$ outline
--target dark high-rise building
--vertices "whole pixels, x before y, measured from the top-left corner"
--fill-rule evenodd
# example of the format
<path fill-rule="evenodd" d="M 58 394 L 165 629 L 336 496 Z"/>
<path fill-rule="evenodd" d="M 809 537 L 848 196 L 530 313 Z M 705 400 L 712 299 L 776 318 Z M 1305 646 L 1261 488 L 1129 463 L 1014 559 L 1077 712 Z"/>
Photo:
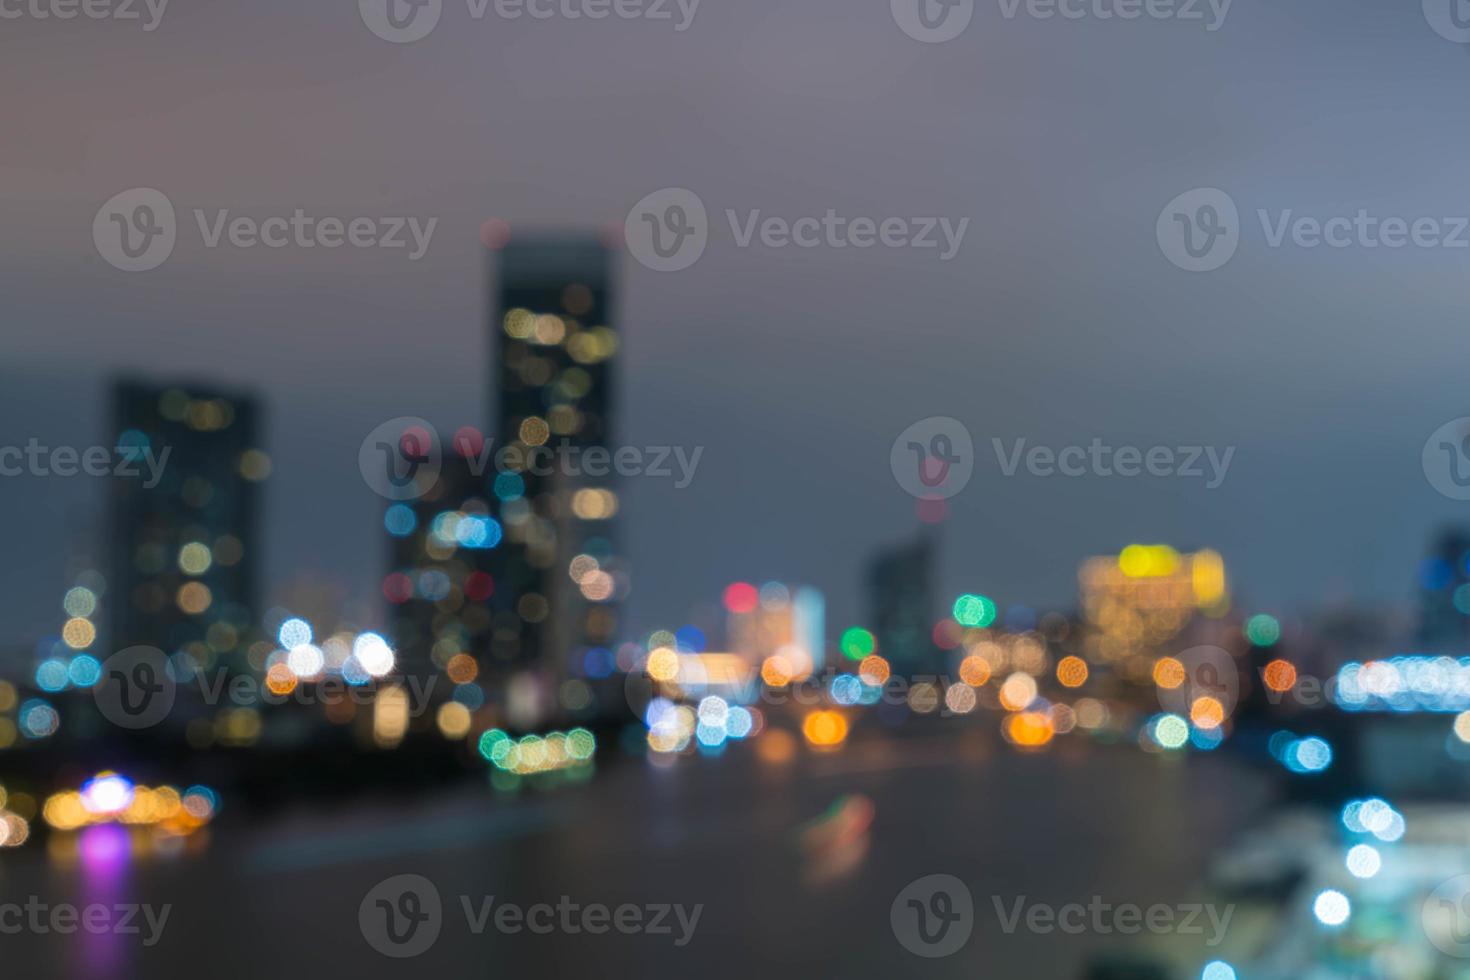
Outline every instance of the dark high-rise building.
<path fill-rule="evenodd" d="M 496 419 L 487 432 L 464 426 L 444 440 L 440 475 L 415 498 L 390 505 L 384 519 L 393 541 L 392 566 L 383 590 L 394 607 L 393 643 L 404 673 L 446 673 L 455 697 L 475 706 L 481 724 L 535 730 L 560 721 L 589 722 L 625 703 L 620 684 L 611 677 L 618 599 L 626 590 L 624 572 L 613 545 L 612 520 L 618 508 L 611 443 L 612 363 L 620 341 L 611 324 L 610 253 L 597 241 L 573 238 L 515 241 L 494 252 L 498 293 L 490 310 Z"/>
<path fill-rule="evenodd" d="M 882 551 L 869 564 L 868 579 L 870 619 L 877 642 L 877 651 L 890 662 L 895 672 L 909 675 L 942 672 L 943 659 L 933 639 L 934 614 L 933 571 L 935 549 L 932 535 L 922 533 L 911 542 Z"/>
<path fill-rule="evenodd" d="M 257 601 L 260 563 L 259 484 L 269 474 L 270 460 L 260 448 L 258 408 L 252 398 L 197 384 L 157 385 L 128 380 L 116 383 L 112 394 L 115 434 L 120 453 L 137 459 L 141 476 L 110 481 L 110 555 L 108 599 L 112 650 L 138 645 L 153 645 L 168 654 L 187 653 L 202 669 L 217 665 L 242 668 L 259 612 Z"/>
<path fill-rule="evenodd" d="M 617 601 L 626 590 L 625 573 L 616 551 L 612 529 L 619 503 L 614 483 L 612 416 L 615 392 L 614 362 L 621 340 L 613 325 L 610 251 L 597 239 L 546 238 L 512 241 L 497 251 L 499 296 L 491 315 L 497 394 L 494 447 L 505 450 L 505 466 L 495 479 L 507 544 L 497 554 L 495 621 L 488 658 L 490 669 L 512 673 L 512 702 L 526 708 L 534 702 L 550 716 L 586 717 L 623 702 L 619 686 L 610 677 L 610 652 L 618 624 Z"/>
<path fill-rule="evenodd" d="M 1427 652 L 1463 654 L 1470 645 L 1470 533 L 1460 527 L 1442 530 L 1435 539 L 1429 556 L 1421 562 L 1419 573 L 1420 616 L 1417 640 Z"/>

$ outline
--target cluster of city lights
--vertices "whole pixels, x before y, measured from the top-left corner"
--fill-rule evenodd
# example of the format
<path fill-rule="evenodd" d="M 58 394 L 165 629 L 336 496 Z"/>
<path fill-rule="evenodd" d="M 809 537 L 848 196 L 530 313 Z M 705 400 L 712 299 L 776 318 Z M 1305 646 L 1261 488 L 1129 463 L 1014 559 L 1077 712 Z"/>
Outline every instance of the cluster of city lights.
<path fill-rule="evenodd" d="M 116 772 L 102 772 L 82 785 L 79 790 L 68 790 L 56 793 L 47 799 L 42 809 L 43 820 L 56 831 L 76 831 L 86 827 L 104 824 L 151 827 L 161 834 L 179 836 L 192 834 L 212 821 L 218 808 L 218 798 L 214 791 L 204 786 L 193 786 L 182 791 L 170 786 L 150 787 L 136 784 Z"/>
<path fill-rule="evenodd" d="M 1128 724 L 1130 712 L 1115 714 L 1104 700 L 1083 696 L 1072 703 L 1042 695 L 1043 684 L 1078 693 L 1090 683 L 1097 661 L 1124 680 L 1156 684 L 1161 693 L 1181 689 L 1188 675 L 1183 663 L 1149 651 L 1176 634 L 1196 615 L 1223 616 L 1228 610 L 1223 561 L 1212 550 L 1185 554 L 1163 545 L 1131 545 L 1115 557 L 1093 560 L 1082 567 L 1091 631 L 1083 638 L 1099 661 L 1072 654 L 1052 658 L 1051 644 L 1064 641 L 1073 628 L 1060 616 L 1040 617 L 1021 606 L 1007 612 L 1001 627 L 996 601 L 976 592 L 956 597 L 948 615 L 934 624 L 929 639 L 957 663 L 958 679 L 916 677 L 902 690 L 889 686 L 895 670 L 873 630 L 855 624 L 838 633 L 839 669 L 816 679 L 815 666 L 824 662 L 821 639 L 799 636 L 793 617 L 793 590 L 780 583 L 732 582 L 722 594 L 734 654 L 703 653 L 663 630 L 652 635 L 633 666 L 655 683 L 658 695 L 645 712 L 648 745 L 658 754 L 719 750 L 729 739 L 743 737 L 720 722 L 733 717 L 743 729 L 744 718 L 734 706 L 789 687 L 816 695 L 819 705 L 808 700 L 799 727 L 809 747 L 826 750 L 846 743 L 854 722 L 851 710 L 879 706 L 893 698 L 913 715 L 966 715 L 982 708 L 1001 711 L 1000 735 L 1019 750 L 1046 748 L 1056 736 L 1079 730 L 1095 733 L 1116 732 Z M 1190 699 L 1177 713 L 1166 712 L 1148 719 L 1139 730 L 1139 744 L 1149 752 L 1215 748 L 1224 741 L 1230 707 L 1219 697 L 1189 686 L 1179 694 Z M 1276 621 L 1257 616 L 1246 629 L 1254 641 L 1265 642 Z M 1297 753 L 1306 772 L 1317 766 L 1318 743 L 1304 740 Z M 882 706 L 878 716 L 891 724 L 898 717 Z M 762 727 L 759 709 L 751 711 L 756 732 Z M 573 567 L 574 580 L 587 570 Z"/>
<path fill-rule="evenodd" d="M 694 742 L 704 751 L 718 751 L 729 739 L 743 739 L 759 733 L 763 725 L 763 716 L 759 709 L 733 704 L 717 694 L 702 697 L 695 708 L 685 704 L 678 704 L 666 697 L 654 697 L 646 708 L 644 719 L 648 729 L 646 740 L 649 747 L 656 753 L 676 753 L 684 751 Z"/>
<path fill-rule="evenodd" d="M 1394 656 L 1385 660 L 1346 663 L 1336 674 L 1336 701 L 1346 711 L 1438 712 L 1459 712 L 1470 710 L 1470 657 L 1426 656 Z"/>
<path fill-rule="evenodd" d="M 311 624 L 298 616 L 283 620 L 277 631 L 279 647 L 267 656 L 264 664 L 266 685 L 277 696 L 289 695 L 300 682 L 320 681 L 329 675 L 339 677 L 347 684 L 361 686 L 391 673 L 396 665 L 395 654 L 385 639 L 376 632 L 351 633 L 338 632 L 317 646 Z"/>
<path fill-rule="evenodd" d="M 481 735 L 478 745 L 479 753 L 500 772 L 522 777 L 589 767 L 596 751 L 596 740 L 592 733 L 583 728 L 576 728 L 568 732 L 554 732 L 544 735 L 530 734 L 517 739 L 498 729 L 491 729 Z"/>

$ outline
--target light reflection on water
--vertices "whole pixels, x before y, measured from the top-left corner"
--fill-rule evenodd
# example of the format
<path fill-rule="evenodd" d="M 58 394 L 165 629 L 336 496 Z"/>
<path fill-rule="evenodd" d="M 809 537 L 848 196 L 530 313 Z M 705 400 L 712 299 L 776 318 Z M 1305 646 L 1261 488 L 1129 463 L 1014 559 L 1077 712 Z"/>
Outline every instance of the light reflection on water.
<path fill-rule="evenodd" d="M 77 840 L 81 881 L 81 906 L 96 904 L 112 907 L 128 900 L 127 882 L 132 861 L 129 831 L 117 825 L 98 825 L 83 829 Z M 119 977 L 128 975 L 138 936 L 122 935 L 112 929 L 96 933 L 84 929 L 79 932 L 80 952 L 84 975 L 96 977 Z"/>

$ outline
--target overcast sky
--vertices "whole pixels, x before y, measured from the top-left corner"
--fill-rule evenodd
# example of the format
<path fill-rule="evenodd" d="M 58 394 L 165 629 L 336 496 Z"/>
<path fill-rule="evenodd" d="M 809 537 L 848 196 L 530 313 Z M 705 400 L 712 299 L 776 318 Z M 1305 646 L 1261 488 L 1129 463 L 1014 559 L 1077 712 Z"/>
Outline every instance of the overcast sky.
<path fill-rule="evenodd" d="M 1235 0 L 1218 30 L 1180 19 L 1037 19 L 982 0 L 962 36 L 923 44 L 901 32 L 885 0 L 703 0 L 686 31 L 672 21 L 473 18 L 464 0 L 446 0 L 439 27 L 418 43 L 390 44 L 367 30 L 354 3 L 172 1 L 154 31 L 130 21 L 0 19 L 0 445 L 105 441 L 104 384 L 115 371 L 210 380 L 259 392 L 275 471 L 267 487 L 267 587 L 319 576 L 370 603 L 387 562 L 378 499 L 357 475 L 357 446 L 374 425 L 399 415 L 425 416 L 443 430 L 487 422 L 491 397 L 482 222 L 501 217 L 516 231 L 620 228 L 633 203 L 664 186 L 695 190 L 713 220 L 708 249 L 691 269 L 662 274 L 619 257 L 620 443 L 705 447 L 691 487 L 646 479 L 626 483 L 621 537 L 634 568 L 632 627 L 674 626 L 735 577 L 812 583 L 827 591 L 836 626 L 861 616 L 862 563 L 874 548 L 914 532 L 914 505 L 889 472 L 889 446 L 910 423 L 937 414 L 962 420 L 977 444 L 975 474 L 944 525 L 944 592 L 982 591 L 1009 605 L 1070 606 L 1079 559 L 1139 540 L 1218 548 L 1250 606 L 1286 612 L 1325 601 L 1402 601 L 1434 526 L 1470 519 L 1470 505 L 1436 494 L 1420 466 L 1423 443 L 1443 422 L 1466 415 L 1470 248 L 1270 248 L 1256 209 L 1313 216 L 1470 216 L 1462 163 L 1470 144 L 1467 49 L 1431 31 L 1417 3 Z M 57 629 L 69 560 L 99 534 L 100 480 L 0 478 L 0 643 Z M 414 263 L 399 249 L 206 248 L 193 209 L 266 219 L 302 208 L 311 216 L 438 218 L 428 254 Z M 1059 448 L 1099 438 L 1111 445 L 1236 447 L 1225 479 L 1002 476 L 991 438 Z M 923 249 L 739 248 L 723 215 L 970 218 L 953 260 Z M 166 263 L 148 273 L 119 272 L 96 252 L 91 223 L 103 201 L 134 186 L 160 189 L 180 213 L 178 243 Z M 1163 256 L 1154 229 L 1165 202 L 1197 186 L 1226 190 L 1241 212 L 1238 252 L 1215 272 L 1186 273 Z"/>

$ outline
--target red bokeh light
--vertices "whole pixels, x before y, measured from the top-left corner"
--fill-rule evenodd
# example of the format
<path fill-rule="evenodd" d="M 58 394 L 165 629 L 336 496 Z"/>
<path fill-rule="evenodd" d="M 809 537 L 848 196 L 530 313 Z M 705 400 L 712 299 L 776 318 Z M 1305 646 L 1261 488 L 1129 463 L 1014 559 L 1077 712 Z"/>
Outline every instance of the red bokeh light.
<path fill-rule="evenodd" d="M 466 458 L 478 457 L 483 448 L 485 437 L 475 426 L 463 426 L 456 431 L 453 438 L 453 449 L 459 455 Z"/>
<path fill-rule="evenodd" d="M 463 590 L 466 598 L 472 601 L 481 602 L 486 600 L 494 594 L 494 581 L 491 575 L 482 571 L 477 571 L 470 574 L 466 579 Z"/>
<path fill-rule="evenodd" d="M 759 593 L 755 586 L 745 582 L 734 582 L 724 590 L 723 599 L 726 608 L 732 613 L 748 613 L 754 610 L 759 602 Z"/>
<path fill-rule="evenodd" d="M 382 589 L 384 595 L 391 603 L 400 604 L 412 598 L 414 590 L 411 578 L 402 572 L 393 572 L 384 578 Z"/>

